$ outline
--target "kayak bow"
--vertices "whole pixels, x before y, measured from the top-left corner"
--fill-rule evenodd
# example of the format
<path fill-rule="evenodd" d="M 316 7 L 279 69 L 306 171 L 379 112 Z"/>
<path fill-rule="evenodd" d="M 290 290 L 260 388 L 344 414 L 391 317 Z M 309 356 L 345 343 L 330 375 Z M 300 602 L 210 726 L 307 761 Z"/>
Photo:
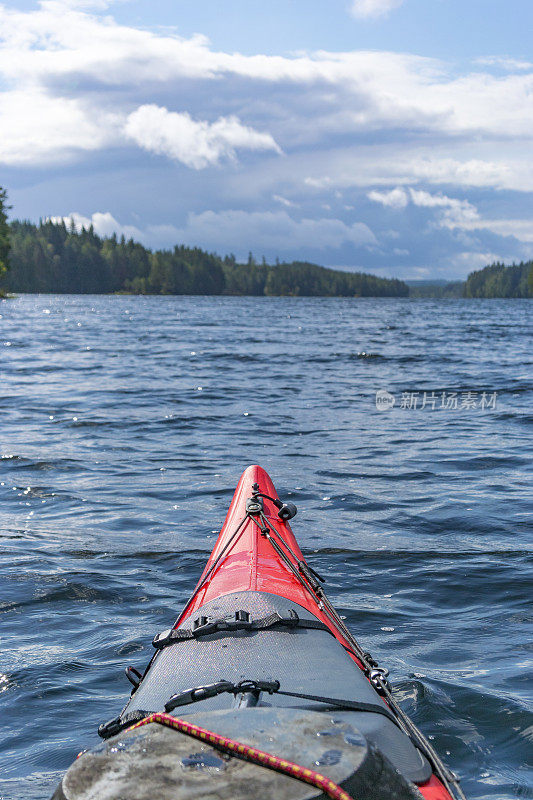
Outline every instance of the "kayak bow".
<path fill-rule="evenodd" d="M 395 702 L 385 671 L 356 641 L 325 595 L 321 578 L 305 560 L 287 521 L 297 513 L 294 504 L 280 501 L 269 475 L 259 466 L 249 466 L 242 475 L 219 536 L 197 586 L 173 627 L 154 637 L 155 654 L 143 674 L 129 666 L 126 672 L 133 685 L 132 696 L 119 716 L 100 726 L 99 732 L 106 744 L 84 755 L 69 770 L 53 798 L 68 800 L 159 797 L 185 798 L 193 795 L 244 800 L 267 793 L 277 800 L 328 797 L 380 800 L 423 797 L 427 800 L 458 800 L 464 798 L 455 775 L 447 770 L 427 740 Z M 202 742 L 202 753 L 190 755 L 191 737 Z M 335 748 L 323 750 L 325 740 Z M 220 764 L 213 770 L 214 757 Z"/>

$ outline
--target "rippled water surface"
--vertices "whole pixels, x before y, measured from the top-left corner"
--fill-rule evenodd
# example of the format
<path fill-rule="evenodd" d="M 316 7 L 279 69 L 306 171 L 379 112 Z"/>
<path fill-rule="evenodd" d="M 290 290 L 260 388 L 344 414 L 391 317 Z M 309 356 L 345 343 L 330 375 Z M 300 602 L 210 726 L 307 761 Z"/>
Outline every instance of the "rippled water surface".
<path fill-rule="evenodd" d="M 420 301 L 377 299 L 26 296 L 0 303 L 0 536 L 1 676 L 0 799 L 46 799 L 78 751 L 97 742 L 97 723 L 116 714 L 128 695 L 125 665 L 144 666 L 151 654 L 151 635 L 171 623 L 195 584 L 221 524 L 241 471 L 250 463 L 261 463 L 271 474 L 280 494 L 299 504 L 293 528 L 311 564 L 328 577 L 329 595 L 362 643 L 390 668 L 400 701 L 461 777 L 468 798 L 532 798 L 531 471 L 533 384 L 529 301 Z M 497 393 L 496 408 L 440 409 L 442 392 L 471 392 Z M 393 393 L 397 404 L 389 411 L 376 411 L 375 392 L 381 388 Z M 419 392 L 416 409 L 402 408 L 402 392 Z M 435 391 L 438 403 L 421 408 L 424 391 Z"/>

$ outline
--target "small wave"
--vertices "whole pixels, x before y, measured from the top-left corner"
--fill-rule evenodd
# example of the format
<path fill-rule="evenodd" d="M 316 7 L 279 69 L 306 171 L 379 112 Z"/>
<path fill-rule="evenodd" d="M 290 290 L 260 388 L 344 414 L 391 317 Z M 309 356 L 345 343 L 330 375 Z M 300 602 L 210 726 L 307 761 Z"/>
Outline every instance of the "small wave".
<path fill-rule="evenodd" d="M 376 353 L 361 351 L 362 352 L 352 353 L 348 355 L 348 359 L 364 360 L 377 361 L 384 361 L 388 359 L 380 353 Z"/>

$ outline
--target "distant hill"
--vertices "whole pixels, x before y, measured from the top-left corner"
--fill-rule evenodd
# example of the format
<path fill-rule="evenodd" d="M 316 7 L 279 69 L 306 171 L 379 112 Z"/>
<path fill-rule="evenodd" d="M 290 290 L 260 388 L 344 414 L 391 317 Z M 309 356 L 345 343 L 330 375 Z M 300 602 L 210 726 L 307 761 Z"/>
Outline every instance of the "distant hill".
<path fill-rule="evenodd" d="M 443 280 L 410 280 L 405 282 L 409 285 L 409 296 L 415 298 L 459 298 L 463 297 L 465 283 L 462 281 L 451 282 Z"/>
<path fill-rule="evenodd" d="M 466 281 L 464 296 L 472 298 L 522 298 L 533 297 L 533 260 L 516 265 L 506 266 L 501 263 L 496 263 L 479 270 L 470 273 Z"/>
<path fill-rule="evenodd" d="M 115 237 L 99 237 L 92 227 L 79 231 L 63 222 L 43 221 L 38 225 L 27 222 L 13 221 L 10 226 L 11 251 L 9 259 L 10 269 L 1 279 L 0 287 L 12 292 L 73 293 L 80 294 L 103 293 L 243 295 L 344 296 L 409 296 L 408 286 L 400 280 L 380 278 L 370 274 L 339 271 L 304 262 L 276 264 L 256 263 L 250 253 L 247 264 L 239 264 L 232 255 L 223 258 L 196 248 L 177 246 L 170 250 L 153 251 L 134 241 Z"/>
<path fill-rule="evenodd" d="M 496 263 L 479 270 L 471 272 L 465 281 L 448 282 L 443 280 L 414 280 L 406 281 L 409 287 L 409 296 L 416 298 L 521 298 L 533 297 L 533 261 L 507 266 L 502 263 Z"/>

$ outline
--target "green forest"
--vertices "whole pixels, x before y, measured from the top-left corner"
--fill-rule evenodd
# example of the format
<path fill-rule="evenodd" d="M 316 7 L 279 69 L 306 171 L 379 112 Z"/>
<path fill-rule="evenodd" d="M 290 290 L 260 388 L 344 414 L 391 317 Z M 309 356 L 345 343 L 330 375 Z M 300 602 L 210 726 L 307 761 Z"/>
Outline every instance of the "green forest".
<path fill-rule="evenodd" d="M 411 298 L 432 299 L 453 299 L 462 298 L 464 294 L 465 281 L 461 281 L 427 280 L 415 280 L 411 281 L 407 281 L 409 288 L 409 295 Z"/>
<path fill-rule="evenodd" d="M 79 231 L 63 222 L 42 221 L 38 226 L 29 222 L 13 221 L 9 226 L 11 249 L 9 256 L 10 269 L 0 277 L 1 288 L 10 292 L 73 293 L 198 294 L 206 295 L 383 296 L 409 296 L 408 286 L 400 280 L 379 278 L 373 275 L 339 271 L 304 262 L 298 262 L 269 265 L 263 260 L 257 264 L 251 253 L 246 264 L 238 263 L 233 255 L 223 257 L 195 248 L 177 246 L 172 250 L 153 251 L 130 239 L 98 236 L 92 227 Z"/>
<path fill-rule="evenodd" d="M 470 273 L 465 283 L 464 292 L 464 297 L 475 298 L 522 298 L 533 297 L 533 260 L 515 265 L 507 266 L 502 263 L 496 263 L 479 270 Z"/>
<path fill-rule="evenodd" d="M 9 207 L 7 204 L 7 196 L 4 189 L 0 186 L 0 298 L 3 294 L 2 287 L 2 279 L 8 268 L 8 261 L 10 249 L 10 230 L 7 218 L 7 211 Z"/>

